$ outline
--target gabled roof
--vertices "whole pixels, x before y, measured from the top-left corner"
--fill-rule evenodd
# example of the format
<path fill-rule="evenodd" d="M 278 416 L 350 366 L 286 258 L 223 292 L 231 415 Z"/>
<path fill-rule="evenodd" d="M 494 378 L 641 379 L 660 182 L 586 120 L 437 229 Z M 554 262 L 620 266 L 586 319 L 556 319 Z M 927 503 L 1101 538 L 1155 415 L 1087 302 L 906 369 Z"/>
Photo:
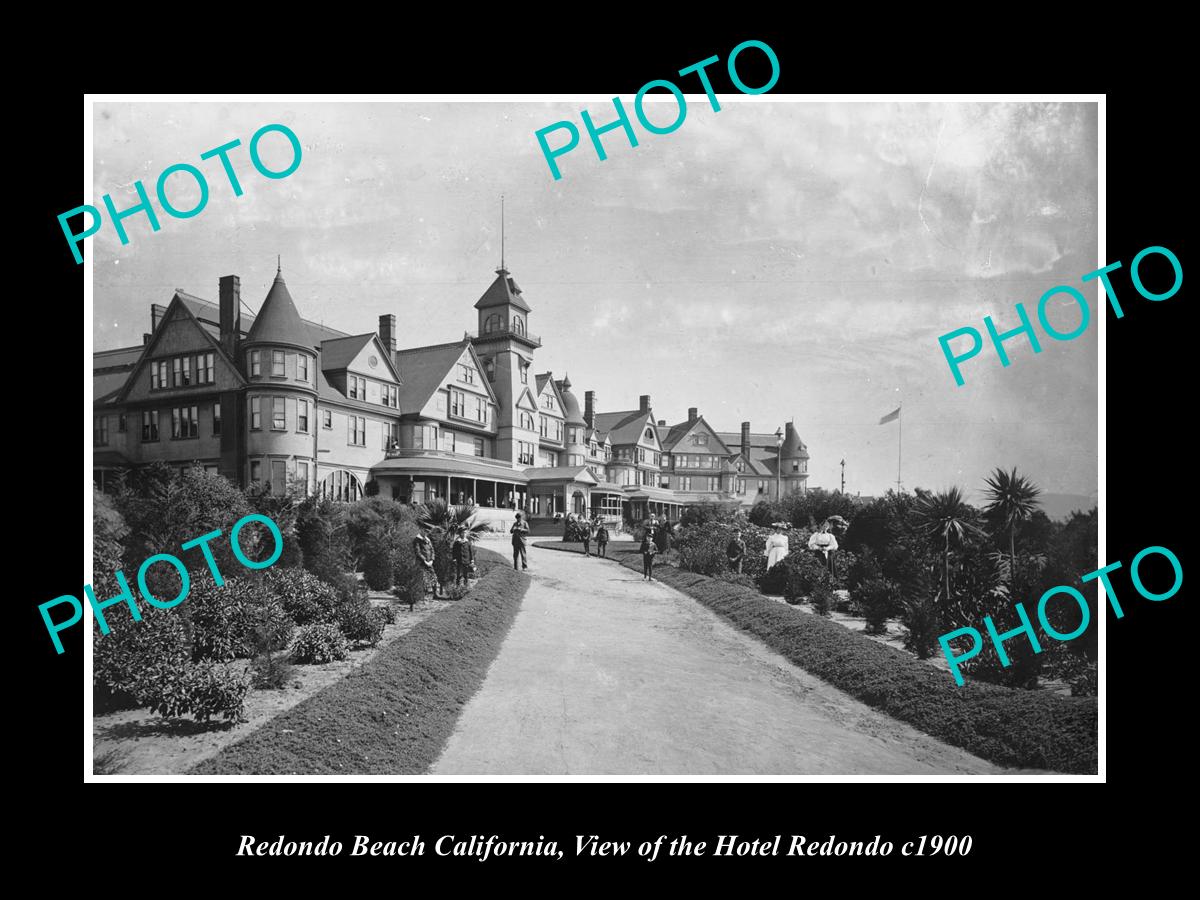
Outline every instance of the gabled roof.
<path fill-rule="evenodd" d="M 536 399 L 526 385 L 522 391 L 515 404 L 519 408 L 525 409 L 528 411 L 538 411 L 538 406 Z"/>
<path fill-rule="evenodd" d="M 477 368 L 482 371 L 483 367 L 473 346 L 468 339 L 456 342 L 395 351 L 395 368 L 402 383 L 399 392 L 400 411 L 404 414 L 419 412 L 427 403 L 435 391 L 442 387 L 452 369 L 465 351 L 469 352 Z M 497 401 L 494 394 L 485 377 L 482 382 L 491 401 Z"/>
<path fill-rule="evenodd" d="M 596 413 L 594 421 L 597 431 L 608 436 L 613 444 L 635 444 L 640 441 L 644 428 L 648 424 L 654 425 L 650 411 L 635 410 L 601 413 Z"/>
<path fill-rule="evenodd" d="M 538 397 L 542 395 L 547 384 L 549 384 L 558 404 L 558 409 L 565 409 L 563 398 L 557 382 L 554 380 L 551 372 L 537 375 L 535 377 Z M 539 410 L 543 412 L 547 411 L 539 405 Z M 557 415 L 555 412 L 550 414 Z"/>
<path fill-rule="evenodd" d="M 774 475 L 773 470 L 766 467 L 763 462 L 755 458 L 752 452 L 749 457 L 743 456 L 740 452 L 736 454 L 733 459 L 734 463 L 739 458 L 745 461 L 745 472 L 742 474 L 759 476 Z"/>
<path fill-rule="evenodd" d="M 539 481 L 568 480 L 595 485 L 599 482 L 586 466 L 558 466 L 556 467 L 546 467 L 528 468 L 524 470 L 525 477 L 531 482 Z"/>
<path fill-rule="evenodd" d="M 275 279 L 245 340 L 246 345 L 258 343 L 287 344 L 306 349 L 313 349 L 312 335 L 304 324 L 292 299 L 280 272 L 277 272 Z"/>
<path fill-rule="evenodd" d="M 321 368 L 327 371 L 338 371 L 346 368 L 368 343 L 372 341 L 374 335 L 370 333 L 321 341 Z"/>
<path fill-rule="evenodd" d="M 221 344 L 195 317 L 189 308 L 179 297 L 175 297 L 168 306 L 159 325 L 149 343 L 142 348 L 142 353 L 117 394 L 109 398 L 110 402 L 119 402 L 124 400 L 139 374 L 152 356 L 155 349 L 160 342 L 166 330 L 161 326 L 174 317 L 181 317 L 195 326 L 196 331 L 202 335 L 217 355 L 226 361 L 239 382 L 244 384 L 245 380 L 234 361 L 230 358 Z"/>
<path fill-rule="evenodd" d="M 375 343 L 379 351 L 379 356 L 383 359 L 392 375 L 402 382 L 390 353 L 385 350 L 377 334 L 370 332 L 364 334 L 322 341 L 320 346 L 321 354 L 321 368 L 325 371 L 334 372 L 346 369 L 368 344 Z"/>
<path fill-rule="evenodd" d="M 694 420 L 686 421 L 670 427 L 666 435 L 662 440 L 662 446 L 664 450 L 669 451 L 673 450 L 676 444 L 695 428 L 698 424 L 703 423 L 705 430 L 717 439 L 717 449 L 726 456 L 732 452 L 729 446 L 722 440 L 720 436 L 704 419 L 702 414 Z"/>
<path fill-rule="evenodd" d="M 510 276 L 507 269 L 502 268 L 497 270 L 497 278 L 473 306 L 477 309 L 511 305 L 528 313 L 531 309 L 522 297 L 520 288 Z"/>

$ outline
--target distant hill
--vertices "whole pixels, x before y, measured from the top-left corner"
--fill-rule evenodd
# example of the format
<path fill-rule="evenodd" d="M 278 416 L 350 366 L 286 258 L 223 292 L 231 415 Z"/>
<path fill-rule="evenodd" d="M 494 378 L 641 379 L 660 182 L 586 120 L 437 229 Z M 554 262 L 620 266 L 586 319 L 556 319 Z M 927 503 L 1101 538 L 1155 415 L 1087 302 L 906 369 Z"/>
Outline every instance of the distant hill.
<path fill-rule="evenodd" d="M 1095 496 L 1090 497 L 1082 495 L 1047 493 L 1043 493 L 1039 498 L 1042 509 L 1051 520 L 1065 520 L 1069 518 L 1072 511 L 1087 512 L 1098 504 Z"/>

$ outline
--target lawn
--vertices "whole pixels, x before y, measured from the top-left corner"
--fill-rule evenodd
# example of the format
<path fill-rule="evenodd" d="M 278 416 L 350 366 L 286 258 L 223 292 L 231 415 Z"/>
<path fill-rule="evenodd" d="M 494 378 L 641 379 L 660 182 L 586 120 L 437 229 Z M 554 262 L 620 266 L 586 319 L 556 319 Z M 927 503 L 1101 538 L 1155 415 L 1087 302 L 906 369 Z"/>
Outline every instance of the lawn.
<path fill-rule="evenodd" d="M 191 774 L 422 774 L 437 759 L 464 705 L 480 686 L 515 616 L 529 582 L 528 577 L 509 568 L 499 554 L 480 548 L 476 557 L 482 577 L 462 600 L 415 627 L 345 678 L 318 693 L 192 769 Z"/>

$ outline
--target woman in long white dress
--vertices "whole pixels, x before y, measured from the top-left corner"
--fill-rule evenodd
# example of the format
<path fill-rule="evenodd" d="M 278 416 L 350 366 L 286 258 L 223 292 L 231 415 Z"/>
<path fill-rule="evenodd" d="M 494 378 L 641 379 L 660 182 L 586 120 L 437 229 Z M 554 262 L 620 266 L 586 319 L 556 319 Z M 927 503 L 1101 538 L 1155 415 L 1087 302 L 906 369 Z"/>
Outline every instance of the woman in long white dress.
<path fill-rule="evenodd" d="M 781 526 L 775 525 L 773 534 L 766 540 L 764 552 L 767 558 L 766 566 L 768 570 L 789 554 L 788 536 L 784 534 Z"/>

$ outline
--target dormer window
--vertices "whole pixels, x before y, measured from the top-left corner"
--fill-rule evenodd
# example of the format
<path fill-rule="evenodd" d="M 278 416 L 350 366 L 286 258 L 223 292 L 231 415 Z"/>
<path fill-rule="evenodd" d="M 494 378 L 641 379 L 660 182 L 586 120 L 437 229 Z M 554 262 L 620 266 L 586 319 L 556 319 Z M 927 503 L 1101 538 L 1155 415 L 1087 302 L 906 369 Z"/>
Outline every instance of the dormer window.
<path fill-rule="evenodd" d="M 652 429 L 648 427 L 645 431 L 644 438 L 649 441 L 654 441 L 654 434 Z"/>

